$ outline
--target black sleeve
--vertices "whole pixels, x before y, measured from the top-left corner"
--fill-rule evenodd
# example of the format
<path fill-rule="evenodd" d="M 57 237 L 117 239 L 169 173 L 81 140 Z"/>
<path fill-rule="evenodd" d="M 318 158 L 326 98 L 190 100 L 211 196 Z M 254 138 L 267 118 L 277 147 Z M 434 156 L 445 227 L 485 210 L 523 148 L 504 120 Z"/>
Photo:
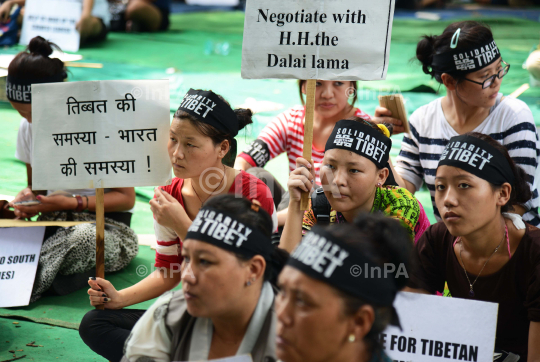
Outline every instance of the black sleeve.
<path fill-rule="evenodd" d="M 445 285 L 445 275 L 446 265 L 444 253 L 446 243 L 444 241 L 445 233 L 439 229 L 445 228 L 444 224 L 440 223 L 431 226 L 425 231 L 415 246 L 413 253 L 412 268 L 408 286 L 417 289 L 423 289 L 432 294 L 438 292 L 443 293 Z"/>
<path fill-rule="evenodd" d="M 244 153 L 251 157 L 256 166 L 263 168 L 270 159 L 270 152 L 267 143 L 262 140 L 257 139 L 248 146 L 243 153 Z"/>

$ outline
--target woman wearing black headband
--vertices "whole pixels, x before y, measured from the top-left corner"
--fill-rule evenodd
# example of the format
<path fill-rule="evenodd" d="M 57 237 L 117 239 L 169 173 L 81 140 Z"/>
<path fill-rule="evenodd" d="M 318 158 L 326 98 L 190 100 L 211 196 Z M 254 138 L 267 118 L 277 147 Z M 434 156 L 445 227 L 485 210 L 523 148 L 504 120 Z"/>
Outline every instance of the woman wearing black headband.
<path fill-rule="evenodd" d="M 389 158 L 392 142 L 389 137 L 391 133 L 385 125 L 378 125 L 357 118 L 342 120 L 337 123 L 326 145 L 321 170 L 322 188 L 314 192 L 308 212 L 300 211 L 300 196 L 302 191 L 308 192 L 312 190 L 315 178 L 312 165 L 302 158 L 297 159 L 297 169 L 290 174 L 288 185 L 291 196 L 288 214 L 280 246 L 291 252 L 301 239 L 302 232 L 309 231 L 314 224 L 321 224 L 351 222 L 361 212 L 381 212 L 388 216 L 399 219 L 405 225 L 411 240 L 417 240 L 425 229 L 429 226 L 429 222 L 421 206 L 413 195 L 406 189 L 395 186 L 389 162 Z"/>
<path fill-rule="evenodd" d="M 273 193 L 275 203 L 279 208 L 279 223 L 282 227 L 286 220 L 289 197 L 276 179 L 267 171 L 263 169 L 268 162 L 283 153 L 287 153 L 289 164 L 289 173 L 294 170 L 296 159 L 302 155 L 302 145 L 304 141 L 305 96 L 306 92 L 306 80 L 298 80 L 298 90 L 302 104 L 294 107 L 282 113 L 263 129 L 258 138 L 237 157 L 234 168 L 245 170 L 266 181 Z M 378 108 L 374 118 L 355 106 L 357 102 L 358 82 L 352 81 L 317 80 L 316 85 L 312 155 L 315 169 L 316 183 L 320 185 L 319 173 L 324 153 L 324 147 L 333 128 L 339 120 L 351 117 L 357 117 L 367 120 L 375 120 L 379 123 L 385 122 L 394 124 L 402 130 L 401 121 L 390 117 L 383 117 Z"/>
<path fill-rule="evenodd" d="M 269 189 L 262 181 L 243 171 L 236 170 L 231 167 L 236 156 L 236 142 L 234 138 L 242 128 L 251 122 L 251 111 L 243 109 L 233 110 L 222 97 L 210 91 L 190 89 L 183 99 L 171 123 L 168 146 L 169 154 L 175 176 L 171 185 L 156 189 L 154 199 L 149 202 L 154 216 L 154 226 L 157 242 L 155 265 L 158 269 L 133 286 L 117 291 L 109 281 L 102 279 L 90 280 L 89 298 L 92 305 L 104 305 L 106 309 L 118 309 L 152 299 L 172 289 L 179 284 L 182 244 L 188 229 L 206 200 L 215 195 L 231 193 L 260 201 L 262 208 L 270 214 L 277 225 L 273 200 Z M 86 314 L 81 323 L 79 330 L 81 337 L 94 351 L 112 361 L 117 361 L 121 358 L 123 342 L 134 324 L 145 310 L 113 311 L 93 310 Z"/>
<path fill-rule="evenodd" d="M 292 254 L 278 279 L 280 291 L 276 300 L 277 326 L 277 357 L 284 362 L 350 362 L 354 361 L 389 362 L 379 343 L 380 335 L 389 323 L 399 327 L 399 319 L 393 306 L 396 293 L 406 285 L 412 245 L 406 231 L 397 221 L 378 215 L 364 214 L 359 215 L 353 223 L 325 228 L 317 226 L 308 233 Z M 387 274 L 374 272 L 376 268 L 388 270 Z M 389 265 L 396 266 L 391 274 Z"/>
<path fill-rule="evenodd" d="M 410 287 L 432 294 L 443 291 L 447 282 L 451 296 L 499 303 L 496 341 L 496 348 L 519 355 L 523 361 L 537 361 L 540 357 L 540 230 L 522 221 L 519 215 L 509 213 L 515 206 L 525 203 L 531 196 L 524 171 L 515 164 L 505 148 L 488 136 L 476 133 L 472 133 L 452 138 L 443 153 L 439 162 L 435 182 L 435 200 L 444 222 L 431 226 L 424 234 L 416 246 L 419 268 L 412 273 Z"/>
<path fill-rule="evenodd" d="M 516 212 L 523 214 L 526 221 L 537 227 L 540 223 L 538 215 L 539 197 L 534 183 L 540 150 L 535 122 L 528 106 L 522 101 L 504 96 L 499 92 L 503 78 L 510 69 L 510 65 L 505 62 L 494 40 L 491 30 L 486 26 L 474 21 L 451 23 L 440 36 L 425 36 L 418 44 L 416 55 L 425 72 L 446 88 L 448 94 L 416 110 L 410 118 L 411 133 L 405 136 L 401 145 L 402 149 L 395 166 L 396 171 L 401 178 L 396 176 L 398 183 L 413 192 L 418 192 L 424 181 L 430 191 L 436 218 L 441 219 L 434 201 L 435 191 L 435 172 L 438 160 L 450 138 L 469 132 L 477 132 L 489 135 L 507 148 L 510 155 L 527 173 L 529 185 L 532 191 L 532 197 L 523 207 L 517 207 Z"/>
<path fill-rule="evenodd" d="M 42 192 L 32 190 L 32 156 L 33 152 L 31 88 L 31 84 L 59 82 L 66 81 L 67 75 L 63 62 L 58 59 L 49 57 L 57 46 L 38 36 L 30 41 L 28 49 L 16 55 L 9 65 L 6 83 L 6 95 L 12 105 L 23 118 L 20 123 L 15 157 L 26 164 L 28 186 L 20 192 L 10 204 L 18 218 L 29 218 L 39 214 L 39 221 L 86 221 L 95 222 L 95 189 L 61 190 Z M 47 227 L 40 255 L 38 270 L 34 284 L 31 301 L 35 301 L 47 290 L 53 294 L 64 295 L 84 287 L 89 276 L 95 274 L 92 267 L 95 262 L 95 224 L 81 224 L 69 228 Z M 105 229 L 106 243 L 105 272 L 121 271 L 138 253 L 138 242 L 134 231 L 129 228 L 131 217 L 130 209 L 135 205 L 135 191 L 133 187 L 106 189 L 104 199 L 106 222 L 117 227 Z M 17 202 L 32 202 L 38 205 L 26 206 Z"/>
<path fill-rule="evenodd" d="M 272 244 L 270 237 L 274 226 L 269 215 L 261 208 L 259 203 L 231 195 L 220 195 L 207 201 L 188 230 L 183 244 L 182 291 L 165 294 L 155 302 L 136 324 L 126 343 L 123 361 L 197 361 L 210 360 L 238 355 L 251 354 L 254 362 L 275 361 L 275 327 L 276 319 L 273 305 L 275 296 L 272 285 L 283 266 L 288 255 Z"/>

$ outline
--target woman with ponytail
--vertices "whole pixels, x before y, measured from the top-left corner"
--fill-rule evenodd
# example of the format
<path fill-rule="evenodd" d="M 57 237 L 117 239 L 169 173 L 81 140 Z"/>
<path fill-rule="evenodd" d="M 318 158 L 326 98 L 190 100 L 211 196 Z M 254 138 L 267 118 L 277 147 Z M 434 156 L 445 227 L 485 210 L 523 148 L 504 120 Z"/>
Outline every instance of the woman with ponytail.
<path fill-rule="evenodd" d="M 275 327 L 276 319 L 274 309 L 275 290 L 273 286 L 289 254 L 271 244 L 271 234 L 274 228 L 271 218 L 257 200 L 250 201 L 244 198 L 229 194 L 214 197 L 206 202 L 187 231 L 182 248 L 183 261 L 181 271 L 182 290 L 164 294 L 144 314 L 135 325 L 125 345 L 123 362 L 150 361 L 206 361 L 239 355 L 250 354 L 254 362 L 275 361 Z M 222 230 L 217 234 L 215 224 Z"/>
<path fill-rule="evenodd" d="M 338 121 L 326 144 L 321 170 L 322 187 L 314 192 L 307 211 L 300 210 L 300 199 L 302 192 L 310 192 L 314 186 L 315 174 L 313 164 L 302 158 L 297 158 L 297 168 L 291 173 L 288 183 L 290 195 L 289 210 L 284 230 L 281 239 L 280 246 L 290 252 L 296 247 L 305 232 L 310 230 L 316 224 L 320 225 L 352 222 L 358 214 L 363 212 L 374 213 L 381 213 L 401 221 L 407 231 L 411 241 L 418 240 L 422 233 L 430 224 L 421 205 L 409 191 L 396 185 L 389 159 L 392 142 L 390 138 L 392 127 L 352 117 L 354 118 Z"/>
<path fill-rule="evenodd" d="M 538 361 L 540 357 L 540 229 L 523 222 L 520 216 L 513 213 L 516 207 L 525 204 L 531 197 L 526 174 L 510 156 L 506 148 L 490 137 L 479 133 L 468 133 L 451 139 L 442 154 L 436 171 L 435 186 L 435 201 L 443 221 L 431 226 L 424 234 L 416 246 L 415 252 L 419 265 L 411 274 L 410 286 L 413 290 L 433 294 L 444 291 L 446 281 L 452 297 L 463 298 L 498 303 L 499 307 L 495 349 L 518 355 L 520 361 Z"/>
<path fill-rule="evenodd" d="M 93 310 L 86 314 L 81 323 L 79 332 L 84 341 L 97 353 L 112 361 L 119 361 L 122 356 L 122 348 L 131 328 L 145 310 L 117 310 L 125 307 L 155 298 L 177 286 L 181 281 L 180 266 L 182 262 L 182 242 L 186 237 L 189 228 L 205 202 L 212 196 L 224 194 L 232 194 L 252 200 L 257 200 L 273 221 L 272 231 L 277 228 L 277 223 L 272 196 L 267 186 L 253 175 L 232 168 L 236 154 L 236 142 L 234 138 L 246 125 L 251 123 L 251 111 L 243 109 L 233 110 L 221 96 L 209 91 L 191 89 L 184 97 L 171 123 L 168 150 L 175 177 L 171 185 L 155 189 L 155 198 L 149 202 L 153 213 L 157 245 L 155 265 L 157 269 L 137 284 L 119 291 L 108 281 L 100 278 L 95 278 L 89 281 L 91 287 L 88 292 L 91 305 L 104 305 L 105 310 Z"/>
<path fill-rule="evenodd" d="M 36 276 L 32 293 L 31 302 L 37 300 L 43 293 L 64 295 L 85 287 L 89 276 L 95 275 L 95 242 L 96 238 L 95 217 L 96 198 L 94 189 L 36 191 L 32 189 L 32 161 L 33 149 L 31 89 L 32 84 L 58 82 L 66 81 L 67 75 L 63 62 L 49 57 L 56 45 L 38 36 L 30 41 L 28 49 L 18 54 L 9 65 L 6 86 L 6 94 L 12 105 L 22 116 L 19 129 L 15 157 L 26 164 L 28 186 L 21 191 L 10 204 L 17 218 L 28 218 L 39 215 L 38 221 L 87 221 L 91 222 L 66 228 L 60 227 L 47 227 L 45 233 Z M 138 244 L 136 234 L 130 227 L 131 215 L 130 211 L 135 203 L 135 189 L 131 188 L 106 188 L 104 199 L 105 218 L 107 225 L 114 225 L 105 229 L 105 272 L 112 272 L 124 269 L 137 254 Z M 32 206 L 25 206 L 25 202 L 35 204 Z"/>
<path fill-rule="evenodd" d="M 425 183 L 430 191 L 436 218 L 440 220 L 441 216 L 434 201 L 435 193 L 435 172 L 439 158 L 450 138 L 470 132 L 476 132 L 488 135 L 506 147 L 510 155 L 518 165 L 525 170 L 532 197 L 522 206 L 516 207 L 516 212 L 522 215 L 524 220 L 536 226 L 540 224 L 538 215 L 539 195 L 534 183 L 540 151 L 536 127 L 531 111 L 525 103 L 519 100 L 503 96 L 499 91 L 504 77 L 510 69 L 510 65 L 505 62 L 494 40 L 491 30 L 483 24 L 473 21 L 451 23 L 440 36 L 426 36 L 418 43 L 416 57 L 421 62 L 423 71 L 446 88 L 447 95 L 416 110 L 410 118 L 410 134 L 404 136 L 401 152 L 395 165 L 398 183 L 414 193 Z"/>

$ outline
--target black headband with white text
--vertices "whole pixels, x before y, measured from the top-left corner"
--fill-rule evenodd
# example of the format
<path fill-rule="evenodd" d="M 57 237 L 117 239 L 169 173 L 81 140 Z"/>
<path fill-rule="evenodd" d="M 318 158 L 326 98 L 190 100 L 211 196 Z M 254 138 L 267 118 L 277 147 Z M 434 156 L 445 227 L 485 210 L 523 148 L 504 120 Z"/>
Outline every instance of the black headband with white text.
<path fill-rule="evenodd" d="M 388 162 L 392 141 L 387 137 L 369 126 L 357 121 L 349 120 L 340 120 L 335 126 L 326 144 L 325 151 L 332 149 L 342 149 L 350 151 L 369 159 L 380 169 L 388 166 Z"/>
<path fill-rule="evenodd" d="M 9 100 L 14 102 L 30 104 L 31 102 L 31 84 L 37 84 L 59 82 L 63 82 L 64 79 L 67 78 L 67 74 L 63 72 L 50 77 L 43 78 L 27 79 L 21 79 L 8 75 L 6 79 L 6 96 Z"/>
<path fill-rule="evenodd" d="M 230 106 L 211 91 L 207 91 L 190 89 L 183 99 L 178 109 L 184 111 L 197 119 L 214 127 L 234 137 L 238 134 L 239 128 L 238 118 Z"/>
<path fill-rule="evenodd" d="M 322 227 L 316 226 L 305 235 L 300 243 L 290 256 L 287 265 L 296 268 L 312 278 L 322 281 L 337 289 L 370 303 L 380 306 L 392 306 L 397 290 L 394 273 L 382 273 L 383 266 L 373 261 L 360 251 L 341 239 L 334 236 Z M 379 273 L 369 273 L 374 268 L 378 269 Z M 358 274 L 359 267 L 363 271 Z"/>
<path fill-rule="evenodd" d="M 468 135 L 462 135 L 451 138 L 442 154 L 439 161 L 438 166 L 450 166 L 462 169 L 495 185 L 499 186 L 507 182 L 513 186 L 515 178 L 514 174 L 508 161 L 502 153 L 490 144 L 478 138 Z"/>
<path fill-rule="evenodd" d="M 259 231 L 246 225 L 238 220 L 234 216 L 222 211 L 207 207 L 203 207 L 199 212 L 189 228 L 185 239 L 193 239 L 203 241 L 231 252 L 251 257 L 255 255 L 260 255 L 269 260 L 274 248 L 270 239 Z"/>
<path fill-rule="evenodd" d="M 434 55 L 431 66 L 434 71 L 440 73 L 456 74 L 457 73 L 466 74 L 477 71 L 490 65 L 500 58 L 500 51 L 493 39 L 491 39 L 486 44 L 466 49 L 457 49 L 441 54 Z"/>

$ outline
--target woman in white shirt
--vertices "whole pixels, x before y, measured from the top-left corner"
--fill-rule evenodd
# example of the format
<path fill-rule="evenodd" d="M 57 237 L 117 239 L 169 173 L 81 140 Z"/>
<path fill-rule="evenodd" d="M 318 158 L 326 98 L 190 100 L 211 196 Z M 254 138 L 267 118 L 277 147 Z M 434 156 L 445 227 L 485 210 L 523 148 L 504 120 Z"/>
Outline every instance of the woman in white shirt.
<path fill-rule="evenodd" d="M 476 132 L 488 135 L 505 146 L 516 163 L 526 171 L 533 197 L 524 207 L 516 211 L 523 215 L 523 219 L 533 225 L 538 226 L 540 222 L 538 215 L 539 197 L 534 181 L 540 150 L 537 131 L 531 111 L 525 103 L 516 99 L 505 97 L 499 92 L 503 77 L 508 73 L 510 66 L 502 58 L 491 31 L 487 26 L 473 21 L 466 21 L 450 24 L 440 36 L 424 36 L 417 46 L 417 57 L 422 64 L 424 72 L 434 78 L 447 89 L 447 95 L 432 102 L 416 110 L 410 118 L 411 132 L 404 137 L 400 154 L 395 165 L 397 182 L 414 193 L 425 183 L 430 191 L 436 218 L 441 219 L 434 201 L 434 189 L 435 172 L 439 158 L 450 138 L 469 132 Z"/>

